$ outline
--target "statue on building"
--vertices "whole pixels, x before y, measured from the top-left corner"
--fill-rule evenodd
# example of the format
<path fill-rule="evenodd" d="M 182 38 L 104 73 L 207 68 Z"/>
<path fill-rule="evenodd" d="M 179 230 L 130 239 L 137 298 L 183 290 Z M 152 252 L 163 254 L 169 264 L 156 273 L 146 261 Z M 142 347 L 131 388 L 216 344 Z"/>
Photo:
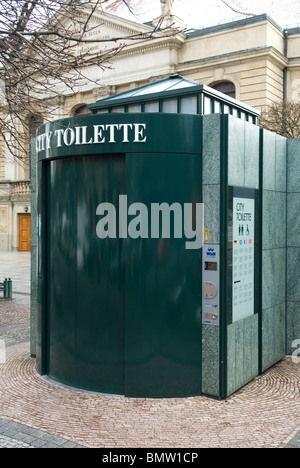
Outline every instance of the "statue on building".
<path fill-rule="evenodd" d="M 162 15 L 164 17 L 171 17 L 173 14 L 172 9 L 174 1 L 175 0 L 159 0 L 161 1 L 161 5 Z"/>
<path fill-rule="evenodd" d="M 173 9 L 174 1 L 175 0 L 160 0 L 161 6 L 161 14 L 157 19 L 156 17 L 153 21 L 154 26 L 159 26 L 159 28 L 168 28 L 177 29 L 179 30 L 183 28 L 184 24 L 184 23 L 181 19 L 174 15 Z"/>

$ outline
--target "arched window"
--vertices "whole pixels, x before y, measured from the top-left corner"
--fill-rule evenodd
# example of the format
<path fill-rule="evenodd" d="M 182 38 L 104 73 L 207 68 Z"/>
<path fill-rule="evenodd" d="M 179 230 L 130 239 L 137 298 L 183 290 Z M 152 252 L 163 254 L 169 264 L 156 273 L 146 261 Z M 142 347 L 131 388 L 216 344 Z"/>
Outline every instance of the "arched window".
<path fill-rule="evenodd" d="M 89 115 L 91 113 L 85 104 L 83 105 L 82 105 L 75 110 L 74 115 L 74 116 Z"/>
<path fill-rule="evenodd" d="M 226 81 L 225 81 L 212 85 L 211 86 L 212 88 L 216 90 L 233 98 L 236 98 L 236 91 L 235 86 L 232 82 Z"/>

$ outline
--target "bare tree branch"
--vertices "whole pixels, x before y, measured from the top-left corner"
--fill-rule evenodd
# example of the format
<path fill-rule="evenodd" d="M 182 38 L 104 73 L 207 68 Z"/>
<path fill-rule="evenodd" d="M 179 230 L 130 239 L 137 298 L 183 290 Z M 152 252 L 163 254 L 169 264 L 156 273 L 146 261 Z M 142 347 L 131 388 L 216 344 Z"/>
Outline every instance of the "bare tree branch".
<path fill-rule="evenodd" d="M 1 0 L 0 21 L 0 140 L 4 141 L 8 151 L 20 160 L 28 160 L 28 116 L 39 114 L 51 115 L 49 108 L 56 109 L 61 95 L 65 93 L 74 93 L 91 81 L 98 87 L 99 81 L 90 77 L 86 71 L 90 67 L 96 67 L 102 70 L 112 67 L 112 59 L 132 42 L 158 39 L 175 35 L 180 31 L 171 27 L 163 28 L 161 21 L 154 29 L 141 24 L 140 31 L 110 38 L 101 38 L 101 24 L 98 13 L 112 0 Z M 128 0 L 115 0 L 115 3 L 123 3 L 129 7 Z M 4 157 L 4 150 L 0 147 L 0 157 Z"/>
<path fill-rule="evenodd" d="M 256 14 L 255 13 L 251 13 L 247 12 L 241 10 L 241 7 L 238 8 L 238 7 L 233 6 L 230 2 L 225 0 L 221 0 L 222 3 L 224 4 L 234 12 L 241 15 L 250 16 L 256 16 Z"/>
<path fill-rule="evenodd" d="M 274 103 L 263 110 L 259 118 L 258 124 L 263 128 L 277 133 L 287 138 L 300 138 L 300 102 L 287 101 L 289 102 L 284 102 Z"/>

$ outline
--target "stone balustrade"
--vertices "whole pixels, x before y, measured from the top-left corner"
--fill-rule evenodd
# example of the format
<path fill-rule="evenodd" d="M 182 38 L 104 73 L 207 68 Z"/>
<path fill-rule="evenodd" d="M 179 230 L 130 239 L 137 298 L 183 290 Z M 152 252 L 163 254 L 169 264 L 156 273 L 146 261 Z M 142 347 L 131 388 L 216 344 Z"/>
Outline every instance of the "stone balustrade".
<path fill-rule="evenodd" d="M 12 198 L 30 198 L 31 187 L 31 183 L 30 180 L 26 180 L 22 181 L 12 182 Z"/>
<path fill-rule="evenodd" d="M 9 200 L 14 199 L 30 199 L 31 189 L 31 184 L 30 180 L 24 180 L 20 181 L 10 181 L 0 182 L 0 198 Z"/>

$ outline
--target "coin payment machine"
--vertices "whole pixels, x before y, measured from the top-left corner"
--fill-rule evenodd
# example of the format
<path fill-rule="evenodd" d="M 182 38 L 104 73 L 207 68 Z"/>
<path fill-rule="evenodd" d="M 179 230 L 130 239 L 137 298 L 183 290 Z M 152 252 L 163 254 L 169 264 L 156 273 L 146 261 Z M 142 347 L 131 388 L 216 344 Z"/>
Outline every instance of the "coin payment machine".
<path fill-rule="evenodd" d="M 220 249 L 219 245 L 205 245 L 203 247 L 203 268 L 202 277 L 203 281 L 202 296 L 202 323 L 208 325 L 219 326 L 219 309 L 220 305 L 219 296 L 220 268 Z"/>

